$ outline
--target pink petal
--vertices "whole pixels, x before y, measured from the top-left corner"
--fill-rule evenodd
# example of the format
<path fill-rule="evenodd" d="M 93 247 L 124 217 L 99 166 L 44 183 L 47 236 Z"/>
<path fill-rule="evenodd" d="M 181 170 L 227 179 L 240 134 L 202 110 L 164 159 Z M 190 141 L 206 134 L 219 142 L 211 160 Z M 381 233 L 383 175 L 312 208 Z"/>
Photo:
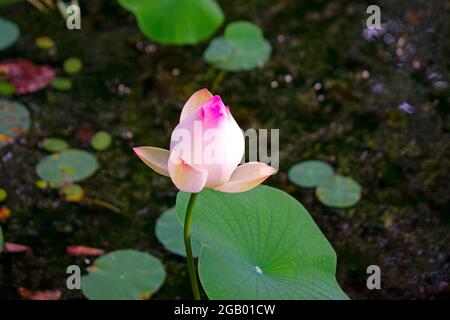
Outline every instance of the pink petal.
<path fill-rule="evenodd" d="M 105 251 L 102 249 L 95 248 L 84 246 L 67 246 L 66 249 L 67 254 L 71 256 L 81 256 L 79 255 L 86 256 L 97 256 L 102 255 Z"/>
<path fill-rule="evenodd" d="M 132 149 L 140 159 L 148 166 L 158 173 L 165 176 L 169 176 L 168 167 L 169 151 L 164 149 L 153 147 L 137 147 Z"/>
<path fill-rule="evenodd" d="M 23 245 L 14 243 L 6 242 L 4 245 L 4 252 L 11 253 L 21 253 L 25 252 L 27 253 L 31 253 L 32 249 L 30 247 Z"/>
<path fill-rule="evenodd" d="M 249 191 L 260 184 L 276 171 L 274 168 L 266 164 L 259 162 L 250 162 L 238 166 L 231 176 L 228 182 L 227 182 L 222 185 L 215 188 L 214 189 L 218 191 L 225 192 L 233 193 Z"/>
<path fill-rule="evenodd" d="M 179 156 L 174 153 L 172 153 L 169 159 L 168 168 L 172 181 L 178 189 L 185 192 L 189 192 L 193 193 L 200 192 L 204 187 L 206 183 L 207 177 L 207 171 L 205 170 L 199 169 L 191 165 L 186 162 Z"/>
<path fill-rule="evenodd" d="M 214 96 L 209 92 L 209 90 L 205 88 L 194 93 L 188 100 L 183 107 L 180 117 L 180 122 L 182 121 L 199 107 L 208 100 Z"/>

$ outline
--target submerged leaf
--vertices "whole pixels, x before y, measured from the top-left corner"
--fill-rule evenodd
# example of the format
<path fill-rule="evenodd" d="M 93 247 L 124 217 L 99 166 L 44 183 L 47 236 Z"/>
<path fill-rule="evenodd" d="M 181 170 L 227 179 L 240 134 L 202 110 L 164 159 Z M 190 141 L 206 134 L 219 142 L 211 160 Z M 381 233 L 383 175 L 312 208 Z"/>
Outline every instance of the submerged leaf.
<path fill-rule="evenodd" d="M 334 172 L 333 168 L 327 163 L 322 161 L 314 160 L 307 160 L 295 165 L 289 169 L 288 175 L 290 180 L 295 184 L 302 187 L 314 187 L 323 183 L 333 176 Z"/>
<path fill-rule="evenodd" d="M 16 42 L 18 38 L 20 33 L 19 29 L 15 23 L 11 21 L 4 19 L 0 17 L 0 50 L 6 49 L 7 48 Z"/>
<path fill-rule="evenodd" d="M 262 32 L 258 26 L 252 23 L 245 21 L 238 21 L 229 24 L 226 28 L 224 36 L 213 39 L 204 53 L 204 59 L 218 68 L 229 71 L 234 71 L 251 70 L 264 63 L 268 60 L 271 52 L 271 44 L 263 37 Z"/>
<path fill-rule="evenodd" d="M 88 268 L 89 274 L 82 277 L 82 287 L 83 293 L 88 299 L 95 300 L 136 300 L 148 297 L 156 291 L 157 291 L 164 281 L 166 274 L 162 264 L 158 259 L 146 253 L 133 250 L 118 250 L 107 254 L 95 260 L 94 267 Z"/>
<path fill-rule="evenodd" d="M 25 106 L 17 102 L 8 100 L 0 100 L 0 148 L 15 141 L 15 139 L 27 132 L 30 126 L 30 116 L 28 111 Z"/>
<path fill-rule="evenodd" d="M 316 195 L 319 200 L 324 204 L 331 207 L 344 208 L 352 206 L 358 202 L 361 196 L 362 189 L 358 182 L 349 177 L 347 177 L 336 175 L 317 187 L 316 191 Z"/>
<path fill-rule="evenodd" d="M 98 163 L 94 155 L 85 151 L 74 149 L 69 149 L 60 153 L 56 153 L 48 156 L 41 160 L 37 166 L 36 171 L 38 175 L 42 180 L 55 184 L 56 186 L 66 184 L 64 183 L 69 183 L 81 181 L 93 175 L 98 168 Z"/>

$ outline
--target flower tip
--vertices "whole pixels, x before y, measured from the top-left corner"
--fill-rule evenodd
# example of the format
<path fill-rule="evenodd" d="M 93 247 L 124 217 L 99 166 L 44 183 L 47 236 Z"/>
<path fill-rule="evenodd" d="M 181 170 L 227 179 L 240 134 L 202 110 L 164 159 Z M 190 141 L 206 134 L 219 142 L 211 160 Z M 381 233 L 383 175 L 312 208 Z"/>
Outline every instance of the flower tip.
<path fill-rule="evenodd" d="M 140 147 L 133 147 L 132 149 L 135 154 L 138 155 L 139 155 L 139 151 Z"/>

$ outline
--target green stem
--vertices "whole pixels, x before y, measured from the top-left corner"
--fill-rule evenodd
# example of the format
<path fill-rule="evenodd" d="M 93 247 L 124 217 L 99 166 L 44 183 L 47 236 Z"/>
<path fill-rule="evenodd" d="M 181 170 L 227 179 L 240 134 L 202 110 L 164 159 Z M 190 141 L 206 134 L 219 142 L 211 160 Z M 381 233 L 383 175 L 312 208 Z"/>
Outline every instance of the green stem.
<path fill-rule="evenodd" d="M 198 193 L 191 193 L 188 205 L 186 211 L 184 225 L 184 240 L 186 252 L 188 269 L 190 278 L 191 285 L 195 299 L 196 300 L 201 300 L 200 295 L 197 278 L 191 244 L 190 235 L 191 224 L 192 220 L 193 208 L 198 195 Z"/>
<path fill-rule="evenodd" d="M 211 90 L 213 92 L 215 92 L 219 89 L 220 85 L 226 74 L 226 72 L 225 70 L 221 70 L 217 75 L 214 80 Z"/>

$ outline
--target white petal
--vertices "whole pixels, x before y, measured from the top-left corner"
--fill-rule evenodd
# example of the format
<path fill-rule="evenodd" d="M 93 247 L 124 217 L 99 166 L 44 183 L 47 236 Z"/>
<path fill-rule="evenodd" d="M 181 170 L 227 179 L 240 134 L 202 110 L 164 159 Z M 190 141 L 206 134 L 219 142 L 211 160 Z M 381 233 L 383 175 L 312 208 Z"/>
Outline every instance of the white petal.
<path fill-rule="evenodd" d="M 137 147 L 132 149 L 140 159 L 148 166 L 158 173 L 165 176 L 169 176 L 168 165 L 169 155 L 169 151 L 164 149 L 153 147 Z"/>
<path fill-rule="evenodd" d="M 170 176 L 173 182 L 178 189 L 185 192 L 189 192 L 193 193 L 200 192 L 205 186 L 208 174 L 206 170 L 199 169 L 194 166 L 187 163 L 179 156 L 174 153 L 172 153 L 169 159 L 168 166 Z"/>
<path fill-rule="evenodd" d="M 215 188 L 214 189 L 218 191 L 225 192 L 233 193 L 249 191 L 260 184 L 276 171 L 274 168 L 266 164 L 259 162 L 250 162 L 239 166 L 235 170 L 228 181 L 222 185 Z"/>

